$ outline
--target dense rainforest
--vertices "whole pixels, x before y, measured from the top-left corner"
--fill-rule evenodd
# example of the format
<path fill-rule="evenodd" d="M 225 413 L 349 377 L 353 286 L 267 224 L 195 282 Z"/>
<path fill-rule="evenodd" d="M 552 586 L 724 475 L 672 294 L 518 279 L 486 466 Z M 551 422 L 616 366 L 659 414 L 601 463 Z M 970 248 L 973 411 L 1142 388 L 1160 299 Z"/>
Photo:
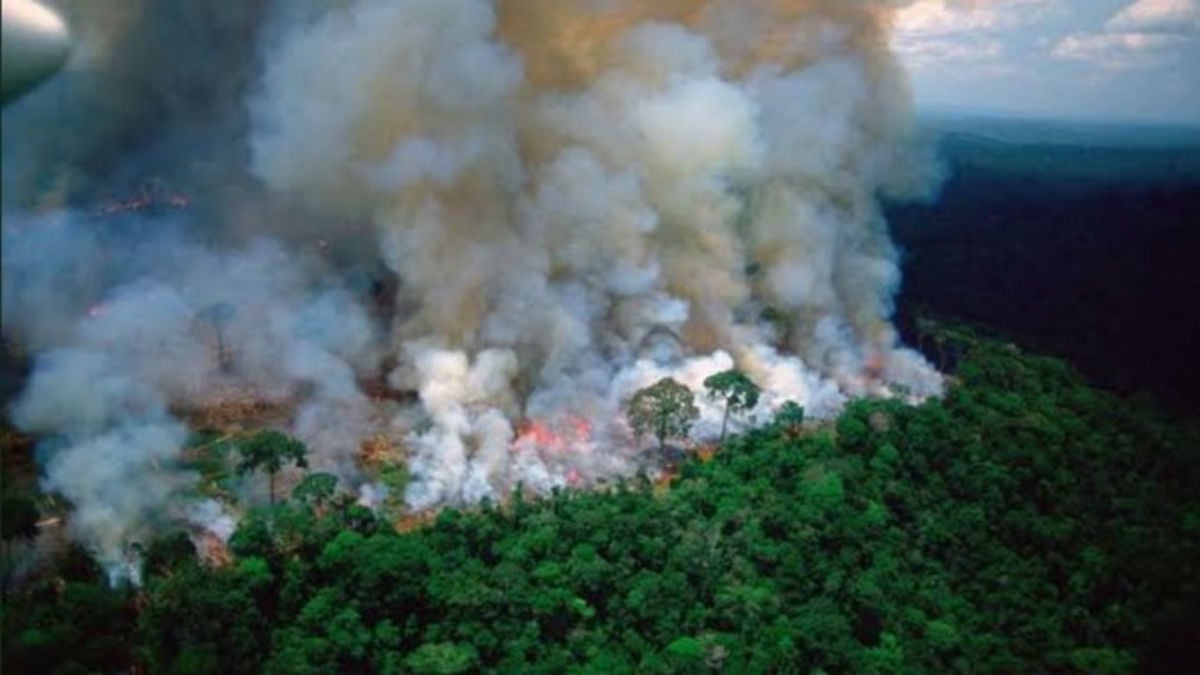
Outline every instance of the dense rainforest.
<path fill-rule="evenodd" d="M 212 674 L 695 673 L 899 674 L 1176 673 L 1200 661 L 1196 637 L 1200 551 L 1200 429 L 1093 387 L 1065 363 L 926 318 L 923 337 L 955 363 L 947 396 L 914 407 L 887 400 L 856 401 L 836 422 L 801 422 L 796 407 L 770 425 L 730 438 L 716 452 L 692 452 L 669 483 L 638 479 L 595 493 L 564 491 L 540 500 L 520 496 L 467 511 L 445 510 L 422 526 L 398 528 L 325 485 L 306 480 L 292 497 L 250 511 L 231 539 L 229 560 L 202 564 L 185 533 L 166 536 L 146 546 L 144 585 L 111 588 L 86 553 L 68 547 L 51 566 L 4 592 L 3 673 L 60 675 L 94 673 Z M 4 511 L 5 552 L 30 533 L 32 515 L 22 494 L 8 489 Z"/>

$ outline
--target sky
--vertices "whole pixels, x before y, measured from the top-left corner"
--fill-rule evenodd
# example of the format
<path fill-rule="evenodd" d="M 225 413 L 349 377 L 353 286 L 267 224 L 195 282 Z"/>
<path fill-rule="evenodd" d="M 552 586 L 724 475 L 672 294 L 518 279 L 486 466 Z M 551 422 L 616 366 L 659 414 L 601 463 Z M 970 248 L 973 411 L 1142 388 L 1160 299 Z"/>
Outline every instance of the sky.
<path fill-rule="evenodd" d="M 916 0 L 900 11 L 893 44 L 910 71 L 918 109 L 968 111 L 1058 118 L 1200 124 L 1200 0 Z"/>

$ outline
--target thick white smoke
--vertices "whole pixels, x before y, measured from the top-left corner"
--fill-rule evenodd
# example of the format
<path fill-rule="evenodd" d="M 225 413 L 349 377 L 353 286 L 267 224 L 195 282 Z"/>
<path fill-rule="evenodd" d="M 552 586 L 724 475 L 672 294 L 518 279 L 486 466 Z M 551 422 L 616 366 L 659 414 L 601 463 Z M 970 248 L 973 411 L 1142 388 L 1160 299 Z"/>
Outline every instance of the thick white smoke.
<path fill-rule="evenodd" d="M 357 481 L 354 453 L 368 433 L 401 435 L 413 479 L 405 498 L 413 509 L 502 498 L 520 484 L 532 490 L 591 485 L 636 471 L 646 460 L 620 412 L 634 391 L 670 374 L 700 393 L 705 377 L 732 366 L 744 370 L 766 390 L 750 424 L 792 399 L 818 417 L 834 415 L 849 397 L 868 395 L 932 396 L 941 392 L 941 378 L 916 354 L 900 346 L 889 320 L 900 273 L 878 199 L 918 196 L 936 179 L 933 164 L 913 146 L 904 81 L 885 44 L 892 2 L 828 0 L 352 0 L 259 3 L 220 21 L 204 10 L 167 17 L 150 3 L 128 5 L 101 32 L 88 67 L 5 113 L 5 202 L 4 331 L 37 354 L 34 373 L 12 416 L 21 427 L 47 436 L 46 485 L 70 498 L 79 510 L 72 527 L 109 562 L 153 526 L 158 507 L 187 489 L 189 477 L 173 469 L 185 432 L 177 414 L 235 389 L 293 406 L 289 429 L 314 446 L 315 464 Z M 184 73 L 229 100 L 191 100 L 139 61 L 119 57 L 123 42 L 167 48 L 145 33 L 189 21 L 236 46 L 218 56 L 229 79 L 218 87 L 190 69 Z M 110 192 L 143 169 L 179 182 L 202 206 L 181 214 L 98 222 L 84 217 L 80 201 Z M 50 95 L 98 118 L 72 145 L 51 143 L 42 117 Z M 384 377 L 391 390 L 416 394 L 414 403 L 383 404 L 360 391 L 361 382 Z M 711 439 L 720 429 L 720 409 L 704 401 L 694 437 Z M 132 100 L 137 78 L 156 84 L 150 112 Z M 72 208 L 27 215 L 33 205 L 63 203 Z M 155 111 L 148 139 L 135 134 Z M 36 156 L 38 162 L 22 168 L 13 157 Z"/>
<path fill-rule="evenodd" d="M 368 413 L 368 399 L 358 389 L 355 371 L 372 367 L 373 324 L 336 277 L 323 277 L 318 259 L 303 260 L 270 241 L 257 241 L 238 251 L 218 251 L 180 241 L 167 221 L 154 223 L 164 231 L 140 244 L 120 238 L 120 245 L 100 246 L 87 230 L 95 223 L 68 213 L 42 218 L 4 221 L 5 328 L 40 350 L 24 394 L 10 410 L 19 428 L 52 438 L 45 449 L 45 488 L 63 494 L 76 508 L 69 525 L 109 565 L 120 565 L 129 543 L 147 540 L 169 501 L 195 498 L 188 491 L 195 479 L 177 466 L 188 432 L 175 413 L 205 405 L 233 390 L 266 401 L 297 401 L 293 430 L 315 450 L 314 466 L 350 477 L 355 474 L 353 459 Z M 102 262 L 114 279 L 108 289 L 76 285 L 68 275 L 39 275 L 39 270 L 88 270 L 98 256 L 115 256 Z M 46 296 L 62 300 L 47 307 L 73 308 L 74 321 L 32 303 Z"/>

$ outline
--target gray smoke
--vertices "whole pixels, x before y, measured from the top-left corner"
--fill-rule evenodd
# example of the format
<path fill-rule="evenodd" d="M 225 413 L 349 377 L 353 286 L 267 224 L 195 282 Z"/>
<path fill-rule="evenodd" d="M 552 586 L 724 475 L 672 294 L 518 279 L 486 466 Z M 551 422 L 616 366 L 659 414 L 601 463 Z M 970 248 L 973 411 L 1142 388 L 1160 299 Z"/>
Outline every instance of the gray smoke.
<path fill-rule="evenodd" d="M 766 390 L 750 423 L 793 399 L 818 416 L 833 416 L 850 396 L 939 395 L 942 378 L 916 354 L 899 345 L 890 318 L 900 272 L 878 199 L 920 197 L 936 184 L 936 165 L 914 144 L 905 82 L 886 45 L 892 1 L 586 0 L 305 0 L 215 8 L 212 3 L 65 2 L 86 43 L 68 75 L 4 112 L 4 331 L 37 355 L 34 374 L 11 414 L 20 427 L 46 436 L 46 484 L 76 504 L 72 527 L 107 563 L 119 565 L 126 544 L 152 531 L 167 502 L 187 498 L 194 479 L 174 468 L 186 432 L 178 413 L 238 391 L 292 406 L 289 430 L 313 445 L 315 464 L 361 483 L 354 453 L 365 436 L 385 432 L 404 444 L 413 479 L 405 498 L 413 510 L 503 497 L 520 483 L 533 490 L 590 485 L 638 470 L 641 453 L 620 412 L 633 391 L 669 374 L 699 390 L 706 376 L 732 366 L 746 371 Z M 96 219 L 89 210 L 149 179 L 190 195 L 192 208 Z M 412 404 L 381 403 L 359 390 L 386 367 L 389 388 L 416 394 Z M 703 441 L 720 429 L 719 410 L 706 404 L 693 435 Z"/>

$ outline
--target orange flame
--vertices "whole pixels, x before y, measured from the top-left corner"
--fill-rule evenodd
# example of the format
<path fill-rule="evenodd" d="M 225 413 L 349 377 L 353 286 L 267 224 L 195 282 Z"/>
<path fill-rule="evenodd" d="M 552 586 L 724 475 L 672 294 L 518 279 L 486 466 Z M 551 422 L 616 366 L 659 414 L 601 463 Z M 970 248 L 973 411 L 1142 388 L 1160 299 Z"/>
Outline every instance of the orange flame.
<path fill-rule="evenodd" d="M 565 447 L 565 440 L 547 424 L 536 420 L 528 420 L 520 426 L 515 442 L 518 443 L 529 444 L 550 449 L 560 450 Z"/>
<path fill-rule="evenodd" d="M 168 191 L 164 188 L 151 184 L 144 184 L 139 187 L 137 194 L 127 199 L 121 200 L 110 200 L 100 205 L 96 211 L 95 217 L 107 217 L 125 213 L 137 212 L 153 208 L 184 209 L 191 205 L 190 197 L 182 193 Z"/>
<path fill-rule="evenodd" d="M 585 441 L 591 438 L 592 427 L 592 423 L 588 420 L 582 417 L 572 416 L 569 422 L 575 434 L 576 440 L 581 441 Z"/>
<path fill-rule="evenodd" d="M 519 425 L 513 444 L 531 445 L 557 452 L 564 452 L 570 449 L 580 449 L 592 438 L 592 423 L 586 418 L 576 415 L 569 415 L 557 423 L 552 423 L 534 419 L 528 419 Z"/>
<path fill-rule="evenodd" d="M 865 367 L 865 371 L 868 377 L 875 379 L 881 377 L 886 366 L 885 355 L 881 350 L 872 350 L 866 360 Z"/>

